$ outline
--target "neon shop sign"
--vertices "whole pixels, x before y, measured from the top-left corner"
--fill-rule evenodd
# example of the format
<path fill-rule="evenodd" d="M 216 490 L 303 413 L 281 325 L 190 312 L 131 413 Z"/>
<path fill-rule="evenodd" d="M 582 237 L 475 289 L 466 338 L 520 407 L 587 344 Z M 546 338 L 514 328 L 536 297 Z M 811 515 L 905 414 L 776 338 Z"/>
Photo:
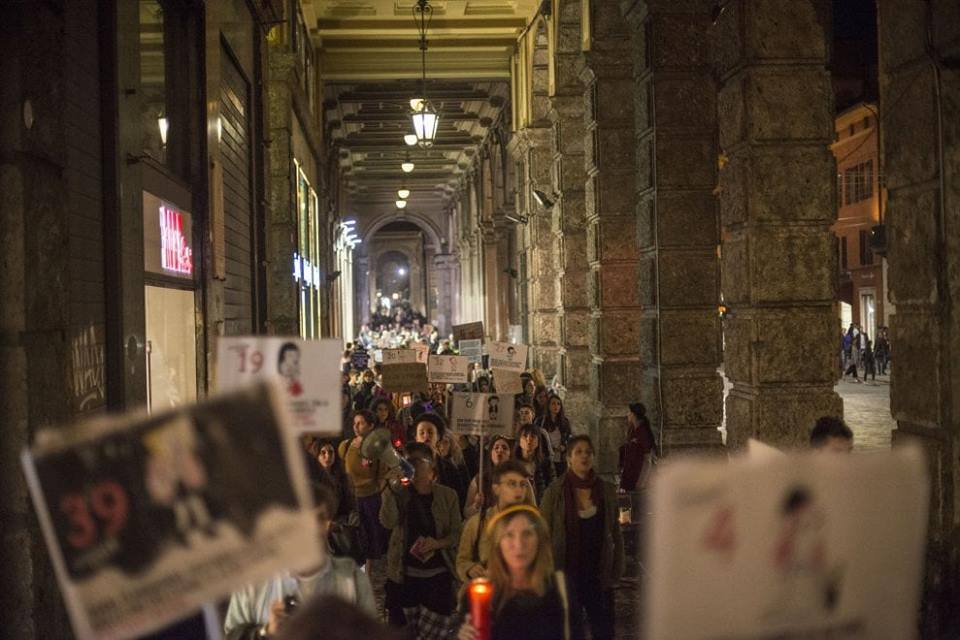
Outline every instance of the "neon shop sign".
<path fill-rule="evenodd" d="M 185 234 L 184 214 L 177 210 L 166 206 L 159 206 L 160 233 L 161 267 L 163 271 L 181 275 L 192 275 L 193 269 L 192 251 L 189 240 Z"/>

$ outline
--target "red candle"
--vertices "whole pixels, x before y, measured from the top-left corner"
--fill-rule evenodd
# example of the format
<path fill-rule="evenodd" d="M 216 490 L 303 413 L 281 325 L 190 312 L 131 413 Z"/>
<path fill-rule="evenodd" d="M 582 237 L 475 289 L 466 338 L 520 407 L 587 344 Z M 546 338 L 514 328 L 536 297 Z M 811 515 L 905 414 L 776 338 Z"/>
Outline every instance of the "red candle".
<path fill-rule="evenodd" d="M 469 587 L 470 609 L 472 624 L 477 631 L 479 640 L 491 640 L 491 626 L 490 613 L 493 590 L 492 583 L 485 578 L 477 578 L 472 580 Z"/>

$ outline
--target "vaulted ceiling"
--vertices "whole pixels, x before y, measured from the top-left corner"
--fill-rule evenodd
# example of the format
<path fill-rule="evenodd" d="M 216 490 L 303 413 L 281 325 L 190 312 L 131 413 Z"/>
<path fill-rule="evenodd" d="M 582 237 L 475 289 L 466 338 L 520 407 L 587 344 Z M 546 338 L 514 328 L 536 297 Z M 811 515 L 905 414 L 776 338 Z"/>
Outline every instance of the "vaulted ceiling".
<path fill-rule="evenodd" d="M 417 28 L 413 16 L 414 0 L 302 0 L 304 18 L 319 51 L 327 120 L 339 149 L 350 206 L 357 212 L 393 208 L 399 186 L 411 188 L 408 210 L 426 213 L 439 213 L 490 127 L 509 106 L 510 61 L 518 38 L 537 10 L 540 0 L 430 0 L 434 13 L 428 32 L 426 94 L 441 115 L 436 143 L 428 149 L 405 146 L 403 136 L 411 132 L 409 99 L 421 95 L 421 63 Z M 412 173 L 404 175 L 399 166 L 408 154 L 416 166 Z"/>

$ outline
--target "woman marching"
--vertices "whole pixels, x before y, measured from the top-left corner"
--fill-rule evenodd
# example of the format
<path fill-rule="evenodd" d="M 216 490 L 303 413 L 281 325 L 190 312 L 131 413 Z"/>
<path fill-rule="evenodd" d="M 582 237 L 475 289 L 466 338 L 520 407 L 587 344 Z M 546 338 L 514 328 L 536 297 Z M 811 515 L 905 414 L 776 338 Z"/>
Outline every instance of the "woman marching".
<path fill-rule="evenodd" d="M 483 486 L 480 486 L 480 474 L 474 476 L 468 487 L 466 504 L 464 510 L 464 517 L 468 518 L 477 513 L 483 508 L 488 508 L 496 504 L 496 498 L 493 494 L 492 487 L 492 471 L 501 463 L 511 458 L 512 450 L 510 440 L 503 436 L 495 436 L 488 445 L 482 462 L 483 468 Z"/>
<path fill-rule="evenodd" d="M 534 507 L 526 505 L 516 505 L 501 511 L 488 524 L 490 551 L 486 575 L 492 586 L 493 594 L 490 611 L 491 640 L 570 640 L 582 637 L 576 606 L 571 606 L 569 592 L 564 574 L 554 570 L 549 531 L 544 520 Z M 468 614 L 457 635 L 458 640 L 477 640 L 479 636 Z M 462 611 L 470 610 L 467 603 L 461 602 Z"/>
<path fill-rule="evenodd" d="M 567 444 L 571 436 L 571 426 L 565 414 L 562 400 L 558 395 L 552 395 L 548 400 L 546 413 L 534 422 L 546 433 L 550 445 L 551 459 L 557 476 L 562 475 L 566 470 L 565 454 Z"/>
<path fill-rule="evenodd" d="M 618 521 L 619 512 L 615 487 L 597 476 L 593 468 L 594 450 L 590 436 L 578 435 L 569 440 L 567 454 L 568 471 L 550 485 L 543 497 L 541 510 L 552 534 L 554 555 L 558 567 L 564 570 L 569 578 L 576 601 L 585 609 L 593 640 L 612 640 L 615 618 L 613 602 L 613 588 L 624 572 L 624 544 Z"/>
<path fill-rule="evenodd" d="M 513 456 L 525 466 L 534 488 L 535 497 L 538 505 L 545 491 L 555 477 L 554 469 L 548 452 L 541 445 L 546 439 L 541 428 L 531 424 L 525 424 L 520 427 L 518 433 L 518 443 Z"/>

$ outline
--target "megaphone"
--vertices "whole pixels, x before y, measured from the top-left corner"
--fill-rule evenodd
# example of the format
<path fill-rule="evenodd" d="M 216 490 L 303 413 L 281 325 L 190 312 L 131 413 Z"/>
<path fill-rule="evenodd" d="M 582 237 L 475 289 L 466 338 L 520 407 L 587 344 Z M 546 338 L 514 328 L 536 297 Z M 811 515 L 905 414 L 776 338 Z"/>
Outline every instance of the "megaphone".
<path fill-rule="evenodd" d="M 391 434 L 389 429 L 381 427 L 373 430 L 364 437 L 360 446 L 360 453 L 362 457 L 371 460 L 378 460 L 390 469 L 401 468 L 402 477 L 408 480 L 412 479 L 415 470 L 409 462 L 398 454 L 391 441 Z"/>

